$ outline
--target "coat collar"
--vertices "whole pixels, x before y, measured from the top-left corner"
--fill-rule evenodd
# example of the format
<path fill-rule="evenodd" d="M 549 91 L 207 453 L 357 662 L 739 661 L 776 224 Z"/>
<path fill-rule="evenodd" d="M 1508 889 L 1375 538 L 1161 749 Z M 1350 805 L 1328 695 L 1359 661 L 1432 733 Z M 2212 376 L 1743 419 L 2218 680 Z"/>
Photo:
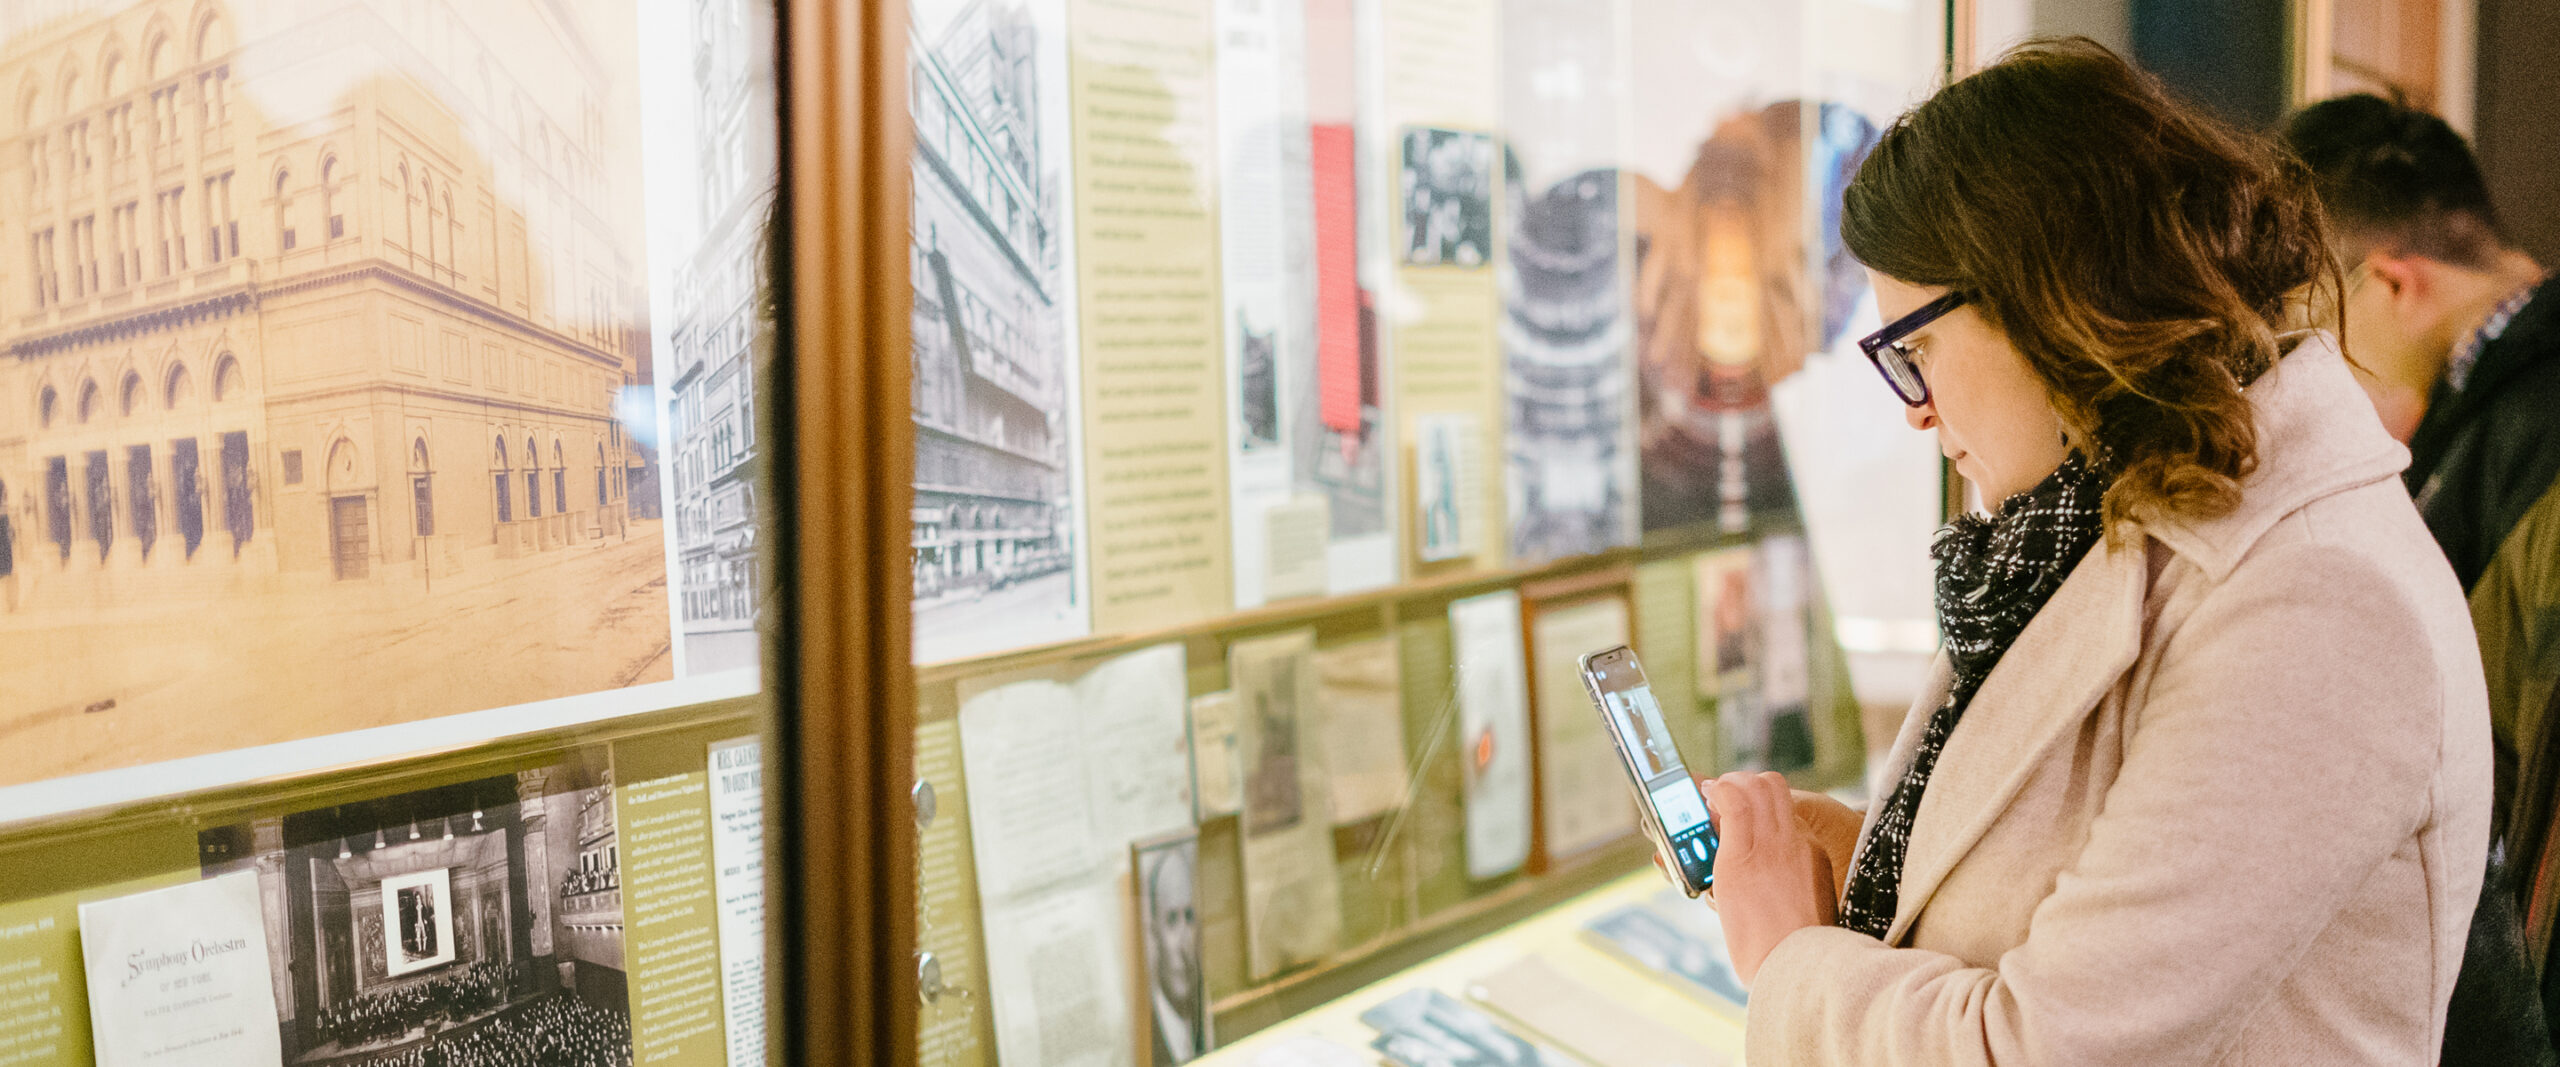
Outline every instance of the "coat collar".
<path fill-rule="evenodd" d="M 2221 581 L 2264 533 L 2282 519 L 2320 498 L 2397 476 L 2409 464 L 2409 451 L 2392 439 L 2372 412 L 2371 401 L 2355 382 L 2332 334 L 2313 332 L 2247 390 L 2255 421 L 2259 460 L 2257 470 L 2244 480 L 2241 504 L 2227 515 L 2200 521 L 2173 520 L 2142 524 L 2143 531 L 2201 568 L 2213 581 Z"/>
<path fill-rule="evenodd" d="M 1885 940 L 1898 944 L 1932 895 L 2043 762 L 2046 752 L 2080 724 L 2139 657 L 2151 579 L 2151 541 L 2194 563 L 2211 581 L 2220 582 L 2278 520 L 2327 495 L 2394 477 L 2407 463 L 2407 452 L 2386 434 L 2329 335 L 2315 333 L 2247 389 L 2257 429 L 2260 463 L 2244 481 L 2241 504 L 2225 516 L 2194 522 L 2136 523 L 2136 534 L 2093 546 L 1988 675 L 1941 754 L 1911 829 L 1896 916 Z M 1908 766 L 1926 721 L 1947 695 L 1951 672 L 1942 651 L 1894 746 L 1883 787 L 1889 789 Z"/>

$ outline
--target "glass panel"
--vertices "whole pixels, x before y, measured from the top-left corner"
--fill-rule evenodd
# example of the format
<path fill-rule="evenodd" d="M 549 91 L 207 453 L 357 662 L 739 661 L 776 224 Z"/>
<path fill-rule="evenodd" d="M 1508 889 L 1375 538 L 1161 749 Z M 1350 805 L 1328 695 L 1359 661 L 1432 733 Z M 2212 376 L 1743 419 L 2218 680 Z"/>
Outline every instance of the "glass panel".
<path fill-rule="evenodd" d="M 1934 641 L 1922 559 L 1938 518 L 1936 454 L 1852 343 L 1874 302 L 1836 237 L 1841 189 L 1878 129 L 1931 82 L 1946 38 L 1938 5 L 1852 0 L 1758 4 L 1550 0 L 908 0 L 910 545 L 921 843 L 917 890 L 924 1058 L 932 1062 L 1183 1062 L 1265 1026 L 1296 1030 L 1311 1060 L 1431 1062 L 1492 996 L 1514 1017 L 1566 986 L 1549 976 L 1439 975 L 1294 1019 L 1290 1013 L 1358 990 L 1434 945 L 1474 943 L 1595 887 L 1650 907 L 1650 853 L 1702 875 L 1715 845 L 1690 774 L 1768 767 L 1811 787 L 1854 787 L 1865 767 L 1858 699 L 1884 699 Z M 1664 935 L 1685 964 L 1724 956 L 1694 907 L 1623 915 L 1611 931 Z M 1694 1048 L 1738 1050 L 1739 982 L 1700 963 L 1684 981 L 1714 1004 Z M 1589 686 L 1583 657 L 1618 651 Z"/>
<path fill-rule="evenodd" d="M 0 969 L 15 985 L 0 1019 L 0 1059 L 86 1067 L 103 1063 L 743 1067 L 764 1063 L 762 678 L 756 628 L 753 393 L 776 330 L 763 267 L 778 156 L 773 0 L 345 0 L 12 0 L 0 4 L 0 399 L 0 813 Z M 710 541 L 678 541 L 661 463 L 703 458 Z M 721 606 L 709 628 L 678 611 L 677 561 L 707 551 Z M 678 392 L 702 415 L 679 432 L 663 411 Z M 111 982 L 110 960 L 149 977 Z"/>

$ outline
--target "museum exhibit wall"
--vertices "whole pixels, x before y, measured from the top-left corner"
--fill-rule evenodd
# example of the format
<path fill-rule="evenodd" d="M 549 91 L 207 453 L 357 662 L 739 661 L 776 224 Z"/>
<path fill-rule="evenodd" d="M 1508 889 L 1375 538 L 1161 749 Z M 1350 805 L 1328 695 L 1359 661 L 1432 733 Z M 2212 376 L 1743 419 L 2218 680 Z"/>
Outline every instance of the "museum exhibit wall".
<path fill-rule="evenodd" d="M 24 0 L 0 15 L 0 502 L 0 1064 L 746 1064 L 765 1060 L 765 699 L 759 600 L 767 575 L 758 382 L 774 351 L 765 239 L 779 164 L 773 5 L 735 0 L 358 0 Z"/>
<path fill-rule="evenodd" d="M 1622 642 L 1642 653 L 1669 732 L 1698 771 L 1761 766 L 1853 791 L 1866 767 L 1858 706 L 1905 699 L 1934 640 L 1922 560 L 1946 499 L 1937 456 L 1855 350 L 1874 303 L 1836 237 L 1839 192 L 1877 132 L 1942 74 L 1948 13 L 1924 0 L 1568 4 L 1531 0 L 930 0 L 836 10 L 735 0 L 31 0 L 0 11 L 0 762 L 0 1064 L 746 1063 L 832 1047 L 817 1016 L 893 1021 L 926 1062 L 1119 1063 L 1152 1058 L 1153 988 L 1189 984 L 1182 1037 L 1204 1049 L 1501 930 L 1644 865 L 1647 850 L 1574 658 Z M 895 963 L 896 982 L 864 986 L 831 950 Z M 828 294 L 847 280 L 891 298 L 847 318 Z M 844 664 L 887 646 L 898 676 L 865 683 Z M 870 907 L 881 922 L 816 949 L 803 941 Z M 845 236 L 845 217 L 902 231 L 896 250 Z M 890 87 L 849 116 L 818 86 Z M 896 812 L 845 782 L 895 772 Z M 874 883 L 853 857 L 914 857 Z M 886 456 L 894 485 L 853 480 Z"/>

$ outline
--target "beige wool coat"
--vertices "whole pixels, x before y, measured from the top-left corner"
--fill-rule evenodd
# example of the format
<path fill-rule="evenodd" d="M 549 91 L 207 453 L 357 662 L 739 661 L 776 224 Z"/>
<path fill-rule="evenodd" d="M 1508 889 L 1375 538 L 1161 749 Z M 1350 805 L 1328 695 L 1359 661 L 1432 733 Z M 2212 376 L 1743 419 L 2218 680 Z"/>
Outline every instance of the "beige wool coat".
<path fill-rule="evenodd" d="M 1917 812 L 1888 941 L 1830 927 L 1800 930 L 1777 945 L 1752 985 L 1745 1047 L 1750 1064 L 2354 1065 L 2434 1063 L 2486 856 L 2492 772 L 2484 681 L 2462 592 L 2396 476 L 2409 457 L 2383 430 L 2329 337 L 2313 334 L 2250 387 L 2261 458 L 2235 513 L 2209 521 L 2156 525 L 2091 550 L 1989 674 L 1944 749 Z M 1884 782 L 1897 781 L 1950 677 L 1944 655 L 1896 741 Z"/>

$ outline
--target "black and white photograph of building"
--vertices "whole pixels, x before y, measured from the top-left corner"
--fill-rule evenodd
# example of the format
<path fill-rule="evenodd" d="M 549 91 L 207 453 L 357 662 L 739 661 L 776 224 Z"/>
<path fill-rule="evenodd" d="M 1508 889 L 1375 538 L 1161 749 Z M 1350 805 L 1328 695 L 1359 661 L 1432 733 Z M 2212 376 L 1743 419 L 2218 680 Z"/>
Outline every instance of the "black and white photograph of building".
<path fill-rule="evenodd" d="M 681 146 L 681 167 L 691 185 L 665 190 L 669 220 L 653 238 L 674 268 L 666 288 L 674 310 L 659 373 L 667 393 L 666 456 L 675 542 L 675 597 L 688 674 L 756 666 L 762 579 L 757 560 L 758 483 L 762 470 L 756 413 L 758 379 L 772 352 L 765 242 L 779 162 L 772 58 L 771 7 L 742 0 L 652 0 L 664 15 L 687 19 L 662 47 L 681 53 L 673 62 L 692 74 L 659 110 Z"/>
<path fill-rule="evenodd" d="M 263 903 L 285 1067 L 629 1067 L 633 1062 L 619 859 L 611 776 L 599 751 L 592 763 L 578 761 L 208 830 L 198 840 L 204 876 L 254 870 Z"/>
<path fill-rule="evenodd" d="M 1483 267 L 1489 263 L 1492 240 L 1494 142 L 1490 134 L 1415 126 L 1404 131 L 1400 164 L 1401 197 L 1404 214 L 1404 263 L 1415 266 Z"/>
<path fill-rule="evenodd" d="M 915 131 L 911 217 L 912 388 L 915 470 L 911 550 L 917 661 L 927 662 L 1072 636 L 1085 628 L 1086 605 L 1076 568 L 1077 519 L 1070 459 L 1074 449 L 1064 197 L 1064 85 L 1060 5 L 1009 0 L 922 0 L 911 7 L 909 96 Z"/>

